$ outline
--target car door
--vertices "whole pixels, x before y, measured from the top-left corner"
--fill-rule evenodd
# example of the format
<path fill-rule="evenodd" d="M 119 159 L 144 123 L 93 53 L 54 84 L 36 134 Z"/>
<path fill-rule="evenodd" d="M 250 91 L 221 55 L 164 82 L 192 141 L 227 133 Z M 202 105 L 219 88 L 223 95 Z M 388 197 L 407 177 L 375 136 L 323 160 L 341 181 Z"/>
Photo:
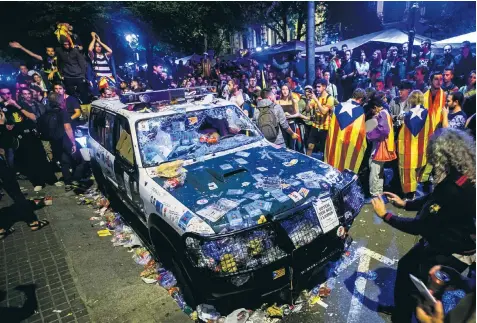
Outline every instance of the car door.
<path fill-rule="evenodd" d="M 118 186 L 114 171 L 114 158 L 115 160 L 112 138 L 113 140 L 114 122 L 114 115 L 98 108 L 93 108 L 91 113 L 89 130 L 90 136 L 89 145 L 95 160 L 98 163 L 105 178 L 116 186 Z"/>
<path fill-rule="evenodd" d="M 120 193 L 125 201 L 144 219 L 143 207 L 144 205 L 139 193 L 139 173 L 134 152 L 130 126 L 128 120 L 122 116 L 117 115 L 115 120 L 114 143 L 115 156 L 114 165 L 115 176 L 117 180 Z"/>

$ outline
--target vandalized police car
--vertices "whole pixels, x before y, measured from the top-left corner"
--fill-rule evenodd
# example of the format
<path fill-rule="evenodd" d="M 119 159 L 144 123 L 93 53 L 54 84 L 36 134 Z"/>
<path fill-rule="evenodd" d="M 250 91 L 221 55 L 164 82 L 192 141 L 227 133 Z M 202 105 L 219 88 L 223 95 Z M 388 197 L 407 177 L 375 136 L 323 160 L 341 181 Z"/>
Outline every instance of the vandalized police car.
<path fill-rule="evenodd" d="M 211 303 L 229 296 L 257 297 L 290 287 L 301 276 L 313 274 L 330 260 L 343 252 L 348 231 L 365 200 L 355 174 L 349 171 L 341 172 L 318 160 L 268 142 L 247 116 L 236 106 L 212 96 L 207 88 L 171 90 L 125 94 L 118 100 L 100 100 L 93 103 L 89 125 L 88 146 L 91 152 L 92 165 L 97 182 L 101 189 L 109 194 L 115 194 L 135 213 L 147 228 L 156 254 L 177 276 L 188 304 Z"/>

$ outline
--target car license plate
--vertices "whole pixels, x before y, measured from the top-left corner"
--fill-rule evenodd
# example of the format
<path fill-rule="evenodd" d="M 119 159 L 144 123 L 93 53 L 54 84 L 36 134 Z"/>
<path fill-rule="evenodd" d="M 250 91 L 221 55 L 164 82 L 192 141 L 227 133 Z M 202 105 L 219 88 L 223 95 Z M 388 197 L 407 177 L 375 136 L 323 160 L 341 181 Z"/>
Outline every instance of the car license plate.
<path fill-rule="evenodd" d="M 328 232 L 339 225 L 339 221 L 333 204 L 330 197 L 323 199 L 319 198 L 314 201 L 313 204 L 315 211 L 321 227 L 324 233 Z"/>

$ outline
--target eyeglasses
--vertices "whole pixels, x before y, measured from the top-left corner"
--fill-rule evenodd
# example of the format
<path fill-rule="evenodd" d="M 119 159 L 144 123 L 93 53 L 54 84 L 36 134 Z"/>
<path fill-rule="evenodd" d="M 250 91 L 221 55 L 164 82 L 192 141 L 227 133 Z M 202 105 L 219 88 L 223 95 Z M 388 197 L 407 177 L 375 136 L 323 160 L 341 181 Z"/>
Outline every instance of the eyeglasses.
<path fill-rule="evenodd" d="M 451 49 L 445 49 L 444 52 L 451 52 Z"/>
<path fill-rule="evenodd" d="M 2 92 L 4 93 L 0 93 L 0 95 L 11 95 L 11 92 Z"/>

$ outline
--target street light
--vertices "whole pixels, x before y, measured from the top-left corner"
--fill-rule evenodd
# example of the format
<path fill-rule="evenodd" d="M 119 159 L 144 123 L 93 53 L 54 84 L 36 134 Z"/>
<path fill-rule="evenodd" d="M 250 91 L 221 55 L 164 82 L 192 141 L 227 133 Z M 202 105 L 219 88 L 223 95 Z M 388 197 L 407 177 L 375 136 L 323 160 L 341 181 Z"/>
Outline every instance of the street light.
<path fill-rule="evenodd" d="M 127 34 L 126 33 L 125 38 L 128 43 L 129 47 L 133 50 L 135 58 L 136 58 L 135 69 L 134 67 L 135 71 L 138 67 L 137 68 L 137 63 L 139 60 L 139 55 L 137 51 L 136 50 L 139 44 L 138 35 L 134 34 Z M 134 71 L 133 73 L 133 78 L 134 76 Z"/>
<path fill-rule="evenodd" d="M 129 46 L 133 49 L 137 48 L 139 44 L 138 41 L 139 36 L 134 34 L 126 34 L 125 37 L 126 41 L 127 41 Z"/>

